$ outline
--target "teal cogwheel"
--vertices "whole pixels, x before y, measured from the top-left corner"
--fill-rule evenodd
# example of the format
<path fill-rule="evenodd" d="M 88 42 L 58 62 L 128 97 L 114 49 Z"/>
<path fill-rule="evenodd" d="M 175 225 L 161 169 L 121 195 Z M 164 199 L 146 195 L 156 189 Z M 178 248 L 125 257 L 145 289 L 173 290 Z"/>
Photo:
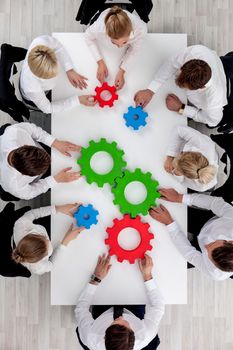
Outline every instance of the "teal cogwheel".
<path fill-rule="evenodd" d="M 130 170 L 125 170 L 123 176 L 115 180 L 116 184 L 112 189 L 112 193 L 115 195 L 114 203 L 119 205 L 122 214 L 126 214 L 126 213 L 130 214 L 134 219 L 138 214 L 147 215 L 149 209 L 152 205 L 156 205 L 156 199 L 160 197 L 160 193 L 156 190 L 159 184 L 156 180 L 152 179 L 152 175 L 150 172 L 144 173 L 138 168 L 133 172 L 128 171 Z M 145 187 L 147 191 L 147 195 L 144 201 L 138 204 L 134 204 L 129 202 L 125 197 L 125 190 L 128 184 L 135 181 L 141 182 Z"/>
<path fill-rule="evenodd" d="M 108 143 L 106 139 L 102 138 L 97 142 L 93 141 L 93 140 L 89 142 L 89 147 L 81 149 L 81 157 L 77 161 L 81 168 L 81 174 L 86 177 L 86 181 L 90 184 L 94 182 L 101 188 L 105 183 L 109 183 L 110 185 L 114 184 L 115 178 L 121 176 L 123 172 L 123 168 L 126 166 L 126 162 L 123 159 L 124 151 L 117 148 L 117 142 Z M 103 174 L 99 174 L 94 171 L 91 167 L 91 157 L 98 152 L 104 152 L 108 153 L 111 157 L 113 161 L 113 167 L 109 173 Z"/>

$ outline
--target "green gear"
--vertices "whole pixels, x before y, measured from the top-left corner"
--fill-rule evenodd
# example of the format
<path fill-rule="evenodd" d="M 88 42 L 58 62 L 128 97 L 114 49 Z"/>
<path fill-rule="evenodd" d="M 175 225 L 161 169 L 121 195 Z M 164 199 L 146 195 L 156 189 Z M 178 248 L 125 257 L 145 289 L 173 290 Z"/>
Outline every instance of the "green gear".
<path fill-rule="evenodd" d="M 115 196 L 114 203 L 119 205 L 121 213 L 124 214 L 128 213 L 134 218 L 140 213 L 143 215 L 147 215 L 149 209 L 152 205 L 156 205 L 156 198 L 160 198 L 160 193 L 156 190 L 159 184 L 157 180 L 152 179 L 152 175 L 150 172 L 144 173 L 138 168 L 133 172 L 128 171 L 130 170 L 125 170 L 124 174 L 122 177 L 115 179 L 116 185 L 112 188 L 112 192 Z M 139 181 L 146 187 L 147 191 L 147 196 L 144 201 L 138 204 L 133 204 L 127 201 L 125 197 L 125 189 L 128 184 L 135 181 Z"/>
<path fill-rule="evenodd" d="M 105 183 L 109 183 L 110 185 L 114 184 L 116 177 L 122 176 L 123 170 L 127 163 L 123 159 L 124 151 L 117 148 L 117 142 L 108 143 L 106 139 L 102 138 L 97 142 L 93 141 L 93 140 L 89 142 L 89 147 L 81 149 L 81 158 L 78 159 L 77 162 L 80 166 L 82 175 L 86 176 L 86 181 L 90 184 L 94 182 L 101 188 Z M 91 167 L 90 162 L 94 154 L 101 151 L 106 152 L 112 157 L 113 163 L 113 167 L 109 173 L 105 174 L 99 174 L 95 172 Z"/>

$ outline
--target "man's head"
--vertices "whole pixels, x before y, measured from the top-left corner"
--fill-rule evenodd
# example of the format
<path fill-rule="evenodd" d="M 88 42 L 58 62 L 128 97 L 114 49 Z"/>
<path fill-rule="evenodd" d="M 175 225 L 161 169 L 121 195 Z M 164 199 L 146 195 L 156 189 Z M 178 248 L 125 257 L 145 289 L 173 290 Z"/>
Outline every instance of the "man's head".
<path fill-rule="evenodd" d="M 51 161 L 50 156 L 45 150 L 38 147 L 25 145 L 14 150 L 10 153 L 8 158 L 9 164 L 21 173 L 21 174 L 29 176 L 37 176 L 42 175 L 48 170 Z"/>
<path fill-rule="evenodd" d="M 207 247 L 208 255 L 209 257 L 219 269 L 225 272 L 233 272 L 233 241 L 219 240 L 210 243 Z"/>
<path fill-rule="evenodd" d="M 105 346 L 106 350 L 132 350 L 134 346 L 135 338 L 134 332 L 133 331 L 130 327 L 128 321 L 124 320 L 123 317 L 119 317 L 112 323 L 110 327 L 107 328 L 105 335 Z"/>
<path fill-rule="evenodd" d="M 211 78 L 212 73 L 210 67 L 205 61 L 197 59 L 194 59 L 187 62 L 181 67 L 180 72 L 176 79 L 176 84 L 181 88 L 185 88 L 191 90 L 195 90 L 200 89 L 205 87 L 205 86 Z"/>
<path fill-rule="evenodd" d="M 28 59 L 28 64 L 32 73 L 38 77 L 39 78 L 46 79 L 50 79 L 58 75 L 58 64 L 56 55 L 54 51 L 55 50 L 50 49 L 50 48 L 43 45 L 39 45 L 35 47 L 29 52 Z"/>

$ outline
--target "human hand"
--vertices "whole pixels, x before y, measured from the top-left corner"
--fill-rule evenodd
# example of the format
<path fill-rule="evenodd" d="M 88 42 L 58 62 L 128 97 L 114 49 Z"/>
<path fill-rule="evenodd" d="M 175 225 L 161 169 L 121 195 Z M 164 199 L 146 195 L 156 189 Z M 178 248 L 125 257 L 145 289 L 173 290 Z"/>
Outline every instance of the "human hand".
<path fill-rule="evenodd" d="M 171 188 L 167 189 L 161 188 L 159 191 L 161 195 L 160 199 L 161 199 L 172 202 L 178 203 L 182 203 L 183 198 L 183 194 L 178 193 L 176 190 Z"/>
<path fill-rule="evenodd" d="M 115 81 L 115 85 L 117 90 L 123 89 L 121 88 L 124 86 L 125 82 L 124 76 L 125 72 L 123 69 L 119 69 L 119 70 L 116 76 Z"/>
<path fill-rule="evenodd" d="M 82 231 L 86 228 L 82 227 L 80 227 L 74 228 L 73 224 L 71 224 L 63 239 L 61 243 L 66 246 L 73 240 L 77 238 L 77 237 L 80 233 Z"/>
<path fill-rule="evenodd" d="M 56 139 L 52 144 L 52 147 L 56 149 L 61 153 L 69 157 L 71 157 L 71 154 L 68 152 L 80 152 L 81 148 L 81 146 L 77 145 L 67 141 L 61 141 Z"/>
<path fill-rule="evenodd" d="M 103 84 L 108 75 L 108 70 L 106 65 L 104 61 L 102 60 L 101 60 L 97 62 L 98 64 L 97 75 L 97 79 L 101 82 L 99 83 Z"/>
<path fill-rule="evenodd" d="M 169 110 L 179 112 L 179 111 L 181 108 L 182 107 L 182 103 L 180 99 L 174 94 L 169 94 L 166 98 L 166 105 Z"/>
<path fill-rule="evenodd" d="M 149 213 L 151 217 L 159 222 L 164 224 L 167 225 L 171 224 L 173 221 L 173 220 L 169 212 L 164 206 L 160 204 L 159 208 L 158 206 L 157 208 L 152 206 L 149 211 Z"/>
<path fill-rule="evenodd" d="M 56 211 L 60 213 L 62 213 L 71 217 L 73 217 L 74 214 L 78 209 L 81 204 L 77 203 L 72 204 L 60 205 L 56 206 Z"/>
<path fill-rule="evenodd" d="M 165 170 L 169 173 L 172 173 L 174 169 L 173 163 L 174 157 L 170 156 L 167 156 L 165 161 L 164 166 Z"/>
<path fill-rule="evenodd" d="M 88 80 L 87 78 L 79 74 L 73 69 L 70 70 L 66 72 L 66 73 L 69 80 L 72 85 L 77 88 L 78 86 L 82 91 L 83 87 L 85 89 L 87 86 L 86 80 Z"/>
<path fill-rule="evenodd" d="M 142 107 L 143 108 L 147 106 L 151 100 L 154 94 L 154 92 L 149 89 L 144 89 L 146 90 L 141 90 L 136 93 L 134 97 L 134 99 L 136 106 L 137 106 L 141 105 Z"/>
<path fill-rule="evenodd" d="M 110 261 L 111 259 L 110 255 L 104 254 L 101 256 L 99 256 L 98 261 L 96 267 L 94 271 L 95 276 L 102 280 L 103 279 L 105 278 L 109 271 L 111 267 Z"/>
<path fill-rule="evenodd" d="M 81 173 L 79 172 L 77 172 L 69 171 L 73 168 L 69 167 L 62 170 L 54 176 L 54 179 L 59 183 L 66 183 L 71 182 L 77 180 L 81 177 Z"/>
<path fill-rule="evenodd" d="M 80 104 L 87 106 L 95 106 L 97 102 L 94 97 L 93 95 L 83 95 L 78 97 L 80 102 Z"/>
<path fill-rule="evenodd" d="M 144 279 L 144 281 L 147 281 L 153 278 L 152 276 L 153 262 L 152 258 L 149 255 L 145 254 L 144 259 L 139 259 L 138 261 L 138 265 Z"/>

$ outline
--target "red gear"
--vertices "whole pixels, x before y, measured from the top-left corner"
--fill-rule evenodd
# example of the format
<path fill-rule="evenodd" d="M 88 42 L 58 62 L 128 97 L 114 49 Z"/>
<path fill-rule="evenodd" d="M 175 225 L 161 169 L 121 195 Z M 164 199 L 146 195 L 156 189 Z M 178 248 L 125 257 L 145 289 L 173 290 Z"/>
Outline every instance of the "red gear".
<path fill-rule="evenodd" d="M 109 86 L 105 81 L 101 87 L 97 87 L 95 88 L 96 94 L 94 98 L 98 101 L 100 107 L 108 106 L 111 107 L 113 106 L 114 101 L 118 99 L 118 95 L 116 93 L 116 87 L 114 86 Z M 111 98 L 108 100 L 104 100 L 101 98 L 101 94 L 103 91 L 107 91 L 111 93 Z"/>
<path fill-rule="evenodd" d="M 135 263 L 135 259 L 144 258 L 145 252 L 152 249 L 150 242 L 150 240 L 154 238 L 153 234 L 149 232 L 149 227 L 150 227 L 148 223 L 143 223 L 138 215 L 134 220 L 127 213 L 121 220 L 115 219 L 113 221 L 113 226 L 106 229 L 106 231 L 109 235 L 107 239 L 105 239 L 105 243 L 109 245 L 109 255 L 116 255 L 119 262 L 121 262 L 124 260 L 128 260 L 130 264 Z M 120 247 L 118 240 L 119 233 L 124 229 L 129 227 L 131 227 L 137 230 L 141 237 L 141 241 L 139 245 L 135 249 L 131 250 L 126 250 Z"/>

